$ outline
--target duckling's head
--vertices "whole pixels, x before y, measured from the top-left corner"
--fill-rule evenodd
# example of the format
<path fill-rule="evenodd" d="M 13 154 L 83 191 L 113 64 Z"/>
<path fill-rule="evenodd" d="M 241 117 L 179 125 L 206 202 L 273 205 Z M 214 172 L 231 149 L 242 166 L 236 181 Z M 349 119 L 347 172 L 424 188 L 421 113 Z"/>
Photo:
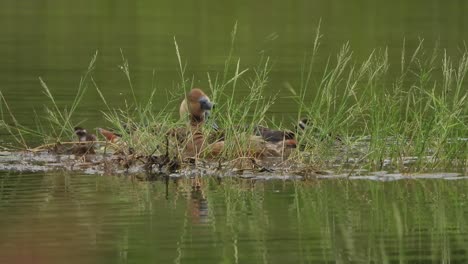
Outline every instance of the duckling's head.
<path fill-rule="evenodd" d="M 77 136 L 81 139 L 81 138 L 86 136 L 87 135 L 87 131 L 81 127 L 74 127 L 74 131 Z"/>
<path fill-rule="evenodd" d="M 78 136 L 78 140 L 81 142 L 86 141 L 96 141 L 97 139 L 95 135 L 91 133 L 88 133 L 86 129 L 76 126 L 78 127 L 74 127 L 74 131 L 77 136 Z"/>
<path fill-rule="evenodd" d="M 214 104 L 210 100 L 208 96 L 199 88 L 194 88 L 188 93 L 186 97 L 181 104 L 180 109 L 180 115 L 182 119 L 189 114 L 191 122 L 200 123 L 204 121 L 206 116 L 208 116 L 211 109 L 213 109 Z"/>

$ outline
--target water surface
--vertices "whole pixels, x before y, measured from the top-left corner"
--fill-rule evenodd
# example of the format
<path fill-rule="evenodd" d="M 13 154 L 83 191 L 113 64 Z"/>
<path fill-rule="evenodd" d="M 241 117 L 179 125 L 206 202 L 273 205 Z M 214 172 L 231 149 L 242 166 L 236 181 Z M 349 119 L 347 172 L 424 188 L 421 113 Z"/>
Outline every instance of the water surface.
<path fill-rule="evenodd" d="M 414 50 L 422 38 L 429 49 L 439 43 L 440 50 L 447 49 L 448 54 L 456 55 L 468 38 L 467 2 L 461 1 L 409 1 L 401 0 L 389 2 L 381 0 L 337 1 L 260 1 L 239 3 L 235 2 L 230 3 L 208 0 L 194 2 L 150 1 L 66 1 L 58 0 L 24 1 L 6 0 L 0 2 L 0 56 L 3 62 L 0 66 L 0 87 L 20 121 L 26 124 L 34 124 L 32 110 L 37 111 L 40 117 L 46 99 L 41 90 L 38 77 L 42 77 L 54 94 L 60 106 L 69 105 L 73 100 L 80 78 L 95 51 L 100 50 L 94 78 L 112 107 L 121 107 L 131 98 L 128 83 L 118 66 L 122 64 L 121 49 L 129 61 L 131 76 L 138 98 L 144 99 L 155 86 L 160 91 L 154 102 L 156 112 L 166 105 L 180 79 L 178 72 L 178 63 L 174 45 L 174 36 L 177 40 L 183 61 L 187 63 L 186 77 L 194 80 L 194 85 L 206 88 L 208 84 L 206 72 L 213 74 L 222 72 L 231 44 L 230 33 L 236 23 L 238 29 L 233 54 L 235 59 L 240 58 L 241 67 L 252 69 L 262 57 L 269 56 L 273 64 L 267 91 L 270 96 L 279 93 L 279 98 L 268 114 L 289 121 L 296 116 L 297 107 L 285 87 L 286 82 L 297 88 L 300 82 L 300 74 L 305 54 L 311 50 L 317 27 L 321 20 L 321 42 L 314 81 L 318 82 L 321 77 L 321 71 L 330 55 L 332 59 L 344 43 L 349 42 L 357 62 L 365 58 L 375 49 L 388 47 L 392 70 L 398 72 L 404 39 L 408 53 Z M 100 110 L 106 110 L 92 85 L 73 122 L 84 121 L 83 125 L 89 127 L 103 126 L 104 121 Z M 247 93 L 245 86 L 239 85 L 239 100 Z"/>
<path fill-rule="evenodd" d="M 297 181 L 259 181 L 203 177 L 199 179 L 161 180 L 153 182 L 142 182 L 123 177 L 55 173 L 45 174 L 27 174 L 1 173 L 0 178 L 0 259 L 2 263 L 202 263 L 323 263 L 327 262 L 382 263 L 387 262 L 418 263 L 464 262 L 468 260 L 467 233 L 468 198 L 465 193 L 467 181 L 431 180 L 410 180 L 387 182 L 339 180 Z"/>
<path fill-rule="evenodd" d="M 467 263 L 467 180 L 426 179 L 383 182 L 366 180 L 324 179 L 305 182 L 202 178 L 198 184 L 190 179 L 148 182 L 140 182 L 130 177 L 89 175 L 59 172 L 19 173 L 0 172 L 0 263 L 349 263 Z M 319 22 L 323 35 L 313 79 L 318 82 L 327 59 L 333 58 L 344 43 L 349 42 L 356 60 L 361 61 L 375 49 L 388 47 L 390 70 L 398 72 L 403 42 L 408 52 L 414 50 L 422 38 L 429 49 L 437 45 L 455 57 L 468 39 L 468 4 L 464 1 L 417 0 L 301 1 L 253 1 L 231 2 L 207 0 L 199 1 L 79 1 L 45 0 L 30 1 L 2 0 L 0 6 L 0 87 L 16 117 L 23 124 L 35 126 L 34 112 L 43 119 L 44 104 L 50 105 L 43 94 L 38 78 L 44 78 L 60 107 L 68 107 L 73 100 L 80 78 L 96 49 L 99 53 L 93 76 L 112 108 L 124 106 L 131 96 L 128 83 L 120 68 L 122 51 L 129 63 L 132 82 L 138 98 L 144 100 L 155 86 L 159 92 L 153 103 L 155 113 L 168 103 L 168 98 L 180 98 L 178 66 L 174 43 L 175 37 L 187 68 L 186 77 L 205 89 L 208 85 L 207 71 L 213 76 L 222 71 L 231 45 L 230 33 L 237 22 L 234 58 L 240 58 L 241 67 L 252 69 L 262 58 L 271 57 L 272 66 L 267 91 L 268 95 L 278 94 L 278 98 L 267 115 L 290 122 L 296 118 L 297 106 L 289 96 L 285 83 L 298 88 L 305 54 L 310 51 Z M 94 88 L 90 86 L 72 121 L 88 128 L 107 125 L 100 111 L 106 109 Z M 0 146 L 12 141 L 0 130 Z M 247 93 L 245 86 L 239 85 L 237 101 Z M 176 113 L 176 101 L 167 109 Z"/>

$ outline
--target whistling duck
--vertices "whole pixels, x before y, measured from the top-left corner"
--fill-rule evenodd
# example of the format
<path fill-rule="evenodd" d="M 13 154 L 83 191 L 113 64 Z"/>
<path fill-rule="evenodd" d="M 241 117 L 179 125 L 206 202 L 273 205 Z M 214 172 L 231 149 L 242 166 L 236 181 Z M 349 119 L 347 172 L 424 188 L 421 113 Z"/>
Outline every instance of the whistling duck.
<path fill-rule="evenodd" d="M 295 127 L 295 131 L 287 130 L 276 130 L 272 129 L 262 126 L 257 126 L 253 129 L 256 136 L 260 136 L 267 142 L 274 144 L 282 145 L 289 148 L 296 148 L 297 144 L 296 135 L 306 129 L 308 121 L 306 118 L 302 118 Z"/>
<path fill-rule="evenodd" d="M 184 141 L 186 143 L 185 148 L 185 153 L 189 155 L 196 155 L 200 153 L 204 153 L 210 156 L 215 156 L 220 154 L 224 147 L 224 138 L 223 136 L 214 143 L 209 142 L 202 132 L 201 127 L 205 122 L 210 110 L 213 108 L 213 104 L 205 93 L 200 89 L 194 87 L 187 95 L 180 105 L 179 111 L 181 118 L 189 117 L 190 129 L 184 131 L 180 130 L 175 134 L 180 142 Z M 255 127 L 255 134 L 248 138 L 249 143 L 248 154 L 258 157 L 277 157 L 289 154 L 289 150 L 296 147 L 297 143 L 295 139 L 295 133 L 291 131 L 284 131 L 274 130 L 261 126 Z"/>
<path fill-rule="evenodd" d="M 94 141 L 98 141 L 95 135 L 87 132 L 86 130 L 81 127 L 75 127 L 74 130 L 75 133 L 78 137 L 79 144 L 75 144 L 73 147 L 72 152 L 75 154 L 95 154 L 94 146 L 95 147 Z"/>
<path fill-rule="evenodd" d="M 203 152 L 208 155 L 216 155 L 220 154 L 225 142 L 219 141 L 209 145 L 202 131 L 202 126 L 205 122 L 210 110 L 212 109 L 214 104 L 210 101 L 209 97 L 199 88 L 193 88 L 186 96 L 180 105 L 179 112 L 181 118 L 188 117 L 189 122 L 189 126 L 188 130 L 184 129 L 173 131 L 178 141 L 185 143 L 185 154 L 191 156 L 197 156 Z"/>
<path fill-rule="evenodd" d="M 210 101 L 210 99 L 201 89 L 197 88 L 193 88 L 186 96 L 186 97 L 182 102 L 179 109 L 179 113 L 181 118 L 189 117 L 189 121 L 191 126 L 197 126 L 204 123 L 206 118 L 209 114 L 209 112 L 213 107 L 214 104 Z"/>
<path fill-rule="evenodd" d="M 309 120 L 306 118 L 302 118 L 295 127 L 294 131 L 288 130 L 274 130 L 266 127 L 260 126 L 255 127 L 254 130 L 256 136 L 260 136 L 268 143 L 267 148 L 276 149 L 280 153 L 285 153 L 285 151 L 289 154 L 291 149 L 298 147 L 298 143 L 296 138 L 298 134 L 302 134 L 309 124 Z"/>
<path fill-rule="evenodd" d="M 295 148 L 297 144 L 295 137 L 296 135 L 294 132 L 286 130 L 284 131 L 280 130 L 276 130 L 270 129 L 266 127 L 261 126 L 257 126 L 256 128 L 255 126 L 255 135 L 260 136 L 266 141 L 275 144 L 283 145 L 285 147 Z"/>

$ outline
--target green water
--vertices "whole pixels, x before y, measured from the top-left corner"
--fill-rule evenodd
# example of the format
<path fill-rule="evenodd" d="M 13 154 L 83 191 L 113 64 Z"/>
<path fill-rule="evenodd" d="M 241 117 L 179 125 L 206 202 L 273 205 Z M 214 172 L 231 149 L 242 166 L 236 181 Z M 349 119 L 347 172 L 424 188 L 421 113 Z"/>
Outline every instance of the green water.
<path fill-rule="evenodd" d="M 334 263 L 467 263 L 467 181 L 419 180 L 387 182 L 325 180 L 302 183 L 272 181 L 258 182 L 203 179 L 200 191 L 194 191 L 190 180 L 173 181 L 139 182 L 126 177 L 57 174 L 10 174 L 2 172 L 0 176 L 0 263 Z M 138 99 L 145 99 L 155 86 L 158 90 L 153 111 L 158 111 L 168 103 L 168 98 L 182 97 L 177 88 L 180 79 L 174 41 L 175 37 L 187 69 L 186 76 L 198 87 L 206 88 L 208 84 L 207 71 L 213 76 L 222 72 L 231 44 L 231 32 L 237 21 L 237 32 L 233 54 L 243 68 L 252 68 L 263 58 L 270 57 L 273 64 L 267 90 L 268 95 L 278 94 L 278 98 L 267 114 L 276 118 L 290 120 L 296 117 L 297 107 L 286 88 L 286 83 L 298 88 L 305 54 L 311 50 L 317 27 L 321 21 L 321 44 L 316 64 L 324 67 L 328 58 L 334 58 L 342 45 L 349 41 L 356 62 L 362 61 L 375 49 L 388 47 L 390 70 L 398 73 L 403 41 L 408 52 L 414 50 L 422 38 L 427 49 L 437 46 L 456 56 L 468 39 L 468 4 L 464 1 L 406 0 L 310 1 L 125 1 L 1 0 L 0 8 L 0 87 L 18 121 L 29 126 L 35 125 L 34 112 L 41 118 L 46 100 L 39 82 L 39 76 L 48 84 L 60 107 L 68 107 L 73 100 L 80 78 L 96 49 L 99 53 L 93 78 L 112 107 L 122 107 L 131 97 L 128 82 L 119 67 L 122 63 L 121 50 L 129 62 L 131 77 Z M 101 110 L 106 110 L 91 84 L 72 121 L 89 128 L 106 125 Z M 313 74 L 314 82 L 320 81 L 322 69 L 318 67 Z M 245 86 L 239 85 L 238 101 L 246 94 Z M 171 102 L 168 110 L 176 114 L 177 102 Z M 0 145 L 9 140 L 0 130 Z"/>
<path fill-rule="evenodd" d="M 195 182 L 190 180 L 145 182 L 109 176 L 47 174 L 4 174 L 0 176 L 1 189 L 0 194 L 0 262 L 5 263 L 330 263 L 464 263 L 468 261 L 467 222 L 468 209 L 466 192 L 468 181 L 418 180 L 388 182 L 328 180 L 307 182 L 257 181 L 202 178 L 199 190 L 193 188 Z"/>
<path fill-rule="evenodd" d="M 55 0 L 25 1 L 5 0 L 0 2 L 0 56 L 2 60 L 0 67 L 0 87 L 20 121 L 25 124 L 33 124 L 32 111 L 37 111 L 40 117 L 46 100 L 37 77 L 42 77 L 63 108 L 72 102 L 81 76 L 95 51 L 99 51 L 97 65 L 93 77 L 112 107 L 122 107 L 131 97 L 128 82 L 119 67 L 122 63 L 120 49 L 129 62 L 133 85 L 139 98 L 145 98 L 155 86 L 159 91 L 154 103 L 156 111 L 167 104 L 167 99 L 180 80 L 174 42 L 174 36 L 177 40 L 183 61 L 187 63 L 187 79 L 193 79 L 195 86 L 206 88 L 208 84 L 206 71 L 213 75 L 223 71 L 225 61 L 231 46 L 230 34 L 236 21 L 238 25 L 233 55 L 235 59 L 240 58 L 241 66 L 250 69 L 258 63 L 262 56 L 269 56 L 273 64 L 268 89 L 269 95 L 278 94 L 279 98 L 268 114 L 291 121 L 298 109 L 285 87 L 286 82 L 297 88 L 300 82 L 300 73 L 305 54 L 311 50 L 317 27 L 321 19 L 321 44 L 318 56 L 318 65 L 324 65 L 329 56 L 333 59 L 342 45 L 349 41 L 357 62 L 365 59 L 374 49 L 388 47 L 390 64 L 395 66 L 393 70 L 398 71 L 402 48 L 404 39 L 407 52 L 414 50 L 421 38 L 429 49 L 439 43 L 440 50 L 446 49 L 449 54 L 456 55 L 468 38 L 467 19 L 468 4 L 463 1 L 373 1 L 369 0 L 349 1 L 294 1 L 286 3 L 282 1 L 229 2 L 211 1 L 185 1 L 181 2 L 165 1 L 69 1 Z M 84 121 L 83 125 L 89 127 L 103 126 L 103 117 L 99 110 L 105 109 L 95 89 L 91 86 L 75 117 L 74 122 Z M 246 91 L 239 85 L 238 97 L 240 101 Z M 321 68 L 317 67 L 315 81 L 320 81 Z M 175 102 L 169 110 L 176 112 Z"/>

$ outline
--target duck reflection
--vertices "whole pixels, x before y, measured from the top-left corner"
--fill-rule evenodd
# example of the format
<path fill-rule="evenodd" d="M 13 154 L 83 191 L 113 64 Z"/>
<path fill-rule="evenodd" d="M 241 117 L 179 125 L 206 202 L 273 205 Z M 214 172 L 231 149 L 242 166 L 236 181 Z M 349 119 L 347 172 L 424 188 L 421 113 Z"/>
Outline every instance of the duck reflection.
<path fill-rule="evenodd" d="M 208 203 L 201 187 L 199 184 L 193 184 L 191 187 L 189 206 L 190 214 L 194 223 L 209 223 L 209 214 Z"/>
<path fill-rule="evenodd" d="M 170 182 L 174 183 L 176 187 L 176 191 L 175 195 L 177 196 L 181 195 L 187 198 L 187 214 L 191 219 L 192 223 L 199 224 L 205 224 L 210 222 L 209 215 L 209 209 L 208 202 L 202 187 L 202 183 L 198 176 L 189 180 L 187 179 L 175 179 L 172 181 L 170 181 L 168 176 L 165 181 L 166 191 L 165 195 L 167 200 L 170 200 Z"/>

